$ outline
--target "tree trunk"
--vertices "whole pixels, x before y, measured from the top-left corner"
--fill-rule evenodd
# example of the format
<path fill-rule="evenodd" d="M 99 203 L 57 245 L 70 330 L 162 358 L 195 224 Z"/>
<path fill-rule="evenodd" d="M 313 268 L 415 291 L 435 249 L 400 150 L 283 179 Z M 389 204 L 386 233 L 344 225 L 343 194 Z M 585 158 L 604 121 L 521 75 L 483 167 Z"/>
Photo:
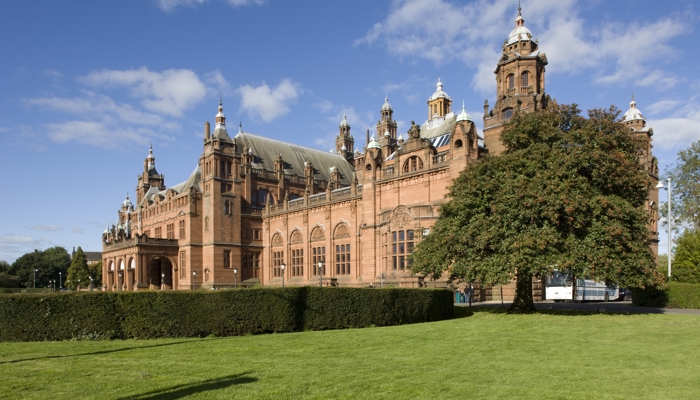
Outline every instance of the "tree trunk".
<path fill-rule="evenodd" d="M 508 313 L 532 313 L 536 311 L 534 304 L 532 293 L 532 276 L 528 273 L 524 273 L 522 274 L 518 272 L 516 279 L 516 289 L 514 299 L 512 304 L 508 310 Z"/>

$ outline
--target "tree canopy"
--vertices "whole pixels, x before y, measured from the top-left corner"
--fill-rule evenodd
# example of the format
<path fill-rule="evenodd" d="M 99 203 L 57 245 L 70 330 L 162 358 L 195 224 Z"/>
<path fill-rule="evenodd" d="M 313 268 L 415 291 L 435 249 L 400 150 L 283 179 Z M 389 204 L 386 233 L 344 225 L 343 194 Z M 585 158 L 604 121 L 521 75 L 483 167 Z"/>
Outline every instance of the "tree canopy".
<path fill-rule="evenodd" d="M 47 287 L 49 284 L 49 280 L 59 280 L 59 272 L 62 273 L 63 279 L 65 281 L 68 268 L 70 264 L 70 257 L 66 250 L 62 247 L 57 246 L 42 251 L 36 250 L 19 257 L 12 265 L 10 273 L 17 276 L 20 282 L 23 287 L 32 288 L 34 281 L 34 270 L 37 270 L 36 275 L 36 287 Z M 57 283 L 56 287 L 60 287 Z"/>
<path fill-rule="evenodd" d="M 516 294 L 510 312 L 530 312 L 534 310 L 531 287 L 533 276 L 541 276 L 555 269 L 571 271 L 574 275 L 631 287 L 660 284 L 664 279 L 657 273 L 649 243 L 648 213 L 643 207 L 653 183 L 639 165 L 637 157 L 642 145 L 618 119 L 618 109 L 593 109 L 585 119 L 576 106 L 554 105 L 537 113 L 517 114 L 505 126 L 500 137 L 506 148 L 502 155 L 487 157 L 461 173 L 448 192 L 449 201 L 442 206 L 439 218 L 432 231 L 417 247 L 413 255 L 412 271 L 437 278 L 448 272 L 450 281 L 481 281 L 484 285 L 504 284 L 516 279 Z"/>
<path fill-rule="evenodd" d="M 667 169 L 666 174 L 672 181 L 672 193 L 673 197 L 672 207 L 673 218 L 676 227 L 683 225 L 693 228 L 700 228 L 700 140 L 691 144 L 687 149 L 679 151 L 676 163 L 673 168 Z M 667 207 L 662 205 L 660 208 L 661 214 L 667 217 Z"/>
<path fill-rule="evenodd" d="M 81 247 L 78 248 L 73 256 L 68 272 L 66 286 L 71 289 L 76 289 L 78 286 L 85 287 L 89 286 L 90 282 L 90 271 L 87 263 L 87 259 Z"/>
<path fill-rule="evenodd" d="M 688 283 L 700 283 L 700 229 L 686 229 L 677 240 L 677 243 L 674 252 L 674 257 L 672 261 L 672 281 Z"/>

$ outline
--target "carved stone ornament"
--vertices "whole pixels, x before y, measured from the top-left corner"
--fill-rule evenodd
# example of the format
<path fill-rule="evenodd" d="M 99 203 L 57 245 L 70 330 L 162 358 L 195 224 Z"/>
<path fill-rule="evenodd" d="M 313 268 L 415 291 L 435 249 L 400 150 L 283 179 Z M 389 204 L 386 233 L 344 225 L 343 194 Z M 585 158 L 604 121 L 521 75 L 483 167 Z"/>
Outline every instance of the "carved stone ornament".
<path fill-rule="evenodd" d="M 340 224 L 335 230 L 334 238 L 342 238 L 349 237 L 350 235 L 347 224 Z"/>
<path fill-rule="evenodd" d="M 357 207 L 355 202 L 352 202 L 350 206 L 351 213 L 353 216 L 356 212 L 356 209 Z"/>
<path fill-rule="evenodd" d="M 331 221 L 330 220 L 331 209 L 330 206 L 327 206 L 325 210 L 325 218 L 327 221 Z"/>
<path fill-rule="evenodd" d="M 315 228 L 314 228 L 311 234 L 311 239 L 309 239 L 313 241 L 318 240 L 325 240 L 325 235 L 323 230 L 321 227 L 317 227 Z"/>
<path fill-rule="evenodd" d="M 288 219 L 286 215 L 283 218 L 283 225 L 286 229 L 288 223 Z"/>
<path fill-rule="evenodd" d="M 412 221 L 412 217 L 405 210 L 401 209 L 396 211 L 393 216 L 391 220 L 391 225 L 397 228 L 401 229 L 405 226 L 409 225 Z"/>
<path fill-rule="evenodd" d="M 299 230 L 295 230 L 291 235 L 290 239 L 290 243 L 301 243 L 303 240 L 302 236 Z"/>
<path fill-rule="evenodd" d="M 269 220 L 265 220 L 264 224 L 265 230 L 268 230 L 269 231 L 270 226 L 270 222 Z"/>
<path fill-rule="evenodd" d="M 412 125 L 408 132 L 410 138 L 412 139 L 416 139 L 420 138 L 420 126 L 415 124 L 414 120 L 413 122 L 412 120 Z"/>
<path fill-rule="evenodd" d="M 304 224 L 308 224 L 308 212 L 304 212 L 303 215 L 303 222 Z"/>
<path fill-rule="evenodd" d="M 281 235 L 278 233 L 274 235 L 271 242 L 272 244 L 272 246 L 280 246 L 284 243 L 283 242 Z"/>

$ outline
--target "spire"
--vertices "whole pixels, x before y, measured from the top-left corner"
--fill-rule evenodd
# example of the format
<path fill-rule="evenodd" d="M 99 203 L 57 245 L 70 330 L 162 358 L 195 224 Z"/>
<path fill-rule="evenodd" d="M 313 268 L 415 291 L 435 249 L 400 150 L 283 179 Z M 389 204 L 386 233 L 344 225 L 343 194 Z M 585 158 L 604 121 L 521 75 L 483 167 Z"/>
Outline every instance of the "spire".
<path fill-rule="evenodd" d="M 149 149 L 149 153 L 147 157 L 148 167 L 148 171 L 154 170 L 155 168 L 155 158 L 153 154 L 152 144 L 151 144 Z"/>
<path fill-rule="evenodd" d="M 239 133 L 243 133 L 242 128 L 242 123 L 243 122 L 239 121 L 239 129 L 238 133 L 241 134 Z"/>
<path fill-rule="evenodd" d="M 458 115 L 456 120 L 457 122 L 462 121 L 472 121 L 471 116 L 467 113 L 466 113 L 464 100 L 463 102 L 461 114 Z"/>
<path fill-rule="evenodd" d="M 524 25 L 524 20 L 522 16 L 520 1 L 518 3 L 518 15 L 515 21 L 516 23 L 516 27 L 519 27 Z"/>

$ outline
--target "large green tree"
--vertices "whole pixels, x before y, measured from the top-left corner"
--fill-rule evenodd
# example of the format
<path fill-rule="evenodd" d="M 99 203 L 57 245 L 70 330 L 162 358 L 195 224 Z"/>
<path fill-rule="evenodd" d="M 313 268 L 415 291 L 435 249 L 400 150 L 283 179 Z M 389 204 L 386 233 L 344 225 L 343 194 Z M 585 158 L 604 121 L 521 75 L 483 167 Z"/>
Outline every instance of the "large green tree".
<path fill-rule="evenodd" d="M 694 228 L 700 228 L 700 140 L 691 144 L 687 149 L 679 151 L 675 165 L 666 171 L 666 175 L 672 179 L 672 191 L 673 197 L 672 207 L 673 219 L 676 227 L 687 226 Z M 667 217 L 667 205 L 661 205 L 660 210 L 662 214 Z"/>
<path fill-rule="evenodd" d="M 674 252 L 674 257 L 672 263 L 672 281 L 691 283 L 700 283 L 700 228 L 694 229 L 686 229 L 678 239 Z"/>
<path fill-rule="evenodd" d="M 90 271 L 87 263 L 87 259 L 81 247 L 78 247 L 74 255 L 69 268 L 67 277 L 66 286 L 71 289 L 76 289 L 78 286 L 85 287 L 89 286 L 90 282 Z"/>
<path fill-rule="evenodd" d="M 49 280 L 57 280 L 56 286 L 58 289 L 59 272 L 64 282 L 66 279 L 67 271 L 70 264 L 70 257 L 66 250 L 62 247 L 57 246 L 41 251 L 37 250 L 25 254 L 19 258 L 12 264 L 11 273 L 19 278 L 21 285 L 28 288 L 33 287 L 34 277 L 34 272 L 36 269 L 36 287 L 47 287 L 49 284 Z"/>
<path fill-rule="evenodd" d="M 413 271 L 437 278 L 447 272 L 452 281 L 480 281 L 487 285 L 504 284 L 516 279 L 516 294 L 510 312 L 533 312 L 532 277 L 544 275 L 556 268 L 612 284 L 639 287 L 661 283 L 648 242 L 647 213 L 643 207 L 652 183 L 638 164 L 637 155 L 642 145 L 618 119 L 619 111 L 614 108 L 590 110 L 588 118 L 582 117 L 576 106 L 553 106 L 541 112 L 515 115 L 504 128 L 501 139 L 506 148 L 502 155 L 488 157 L 463 172 L 454 182 L 448 193 L 450 200 L 442 206 L 439 218 L 432 231 L 417 247 L 413 255 Z"/>

